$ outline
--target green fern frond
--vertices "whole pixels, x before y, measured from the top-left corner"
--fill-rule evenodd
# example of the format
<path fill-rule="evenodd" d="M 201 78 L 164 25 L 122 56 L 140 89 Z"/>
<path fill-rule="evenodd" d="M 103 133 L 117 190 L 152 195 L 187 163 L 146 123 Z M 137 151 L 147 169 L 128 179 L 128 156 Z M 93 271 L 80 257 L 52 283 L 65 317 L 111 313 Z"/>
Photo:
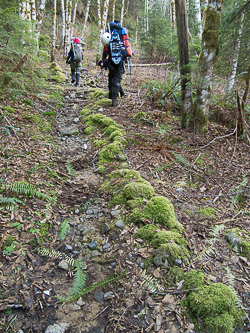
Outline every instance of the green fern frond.
<path fill-rule="evenodd" d="M 192 165 L 189 163 L 187 161 L 184 157 L 173 152 L 172 152 L 178 162 L 185 166 L 190 168 L 191 167 L 192 169 Z"/>
<path fill-rule="evenodd" d="M 65 220 L 64 220 L 59 228 L 59 237 L 63 240 L 64 240 L 70 228 L 70 224 L 68 223 L 72 220 L 69 218 Z"/>
<path fill-rule="evenodd" d="M 13 204 L 19 203 L 23 204 L 23 201 L 20 200 L 16 198 L 4 197 L 0 197 L 0 204 L 15 205 Z"/>
<path fill-rule="evenodd" d="M 163 287 L 159 286 L 157 279 L 156 279 L 151 276 L 146 275 L 146 270 L 144 270 L 141 274 L 142 279 L 143 277 L 142 285 L 145 284 L 149 290 L 149 291 L 154 292 L 158 291 L 156 290 L 161 290 L 162 288 Z"/>
<path fill-rule="evenodd" d="M 30 196 L 35 196 L 43 200 L 50 201 L 53 199 L 49 196 L 41 192 L 34 187 L 28 183 L 24 181 L 21 181 L 17 182 L 7 185 L 7 189 L 8 189 L 13 192 Z"/>
<path fill-rule="evenodd" d="M 74 275 L 74 283 L 70 292 L 69 296 L 75 295 L 79 293 L 84 287 L 86 283 L 87 275 L 84 271 L 83 273 L 84 264 L 79 260 L 75 260 Z"/>
<path fill-rule="evenodd" d="M 76 176 L 76 174 L 73 168 L 73 166 L 71 162 L 69 160 L 66 165 L 67 170 L 70 175 L 75 176 Z"/>
<path fill-rule="evenodd" d="M 70 266 L 74 267 L 76 263 L 76 260 L 74 258 L 70 257 L 69 256 L 58 251 L 46 249 L 47 248 L 41 248 L 43 249 L 39 249 L 38 253 L 39 251 L 40 255 L 51 257 L 54 258 L 58 257 L 57 258 L 66 260 L 66 261 Z"/>

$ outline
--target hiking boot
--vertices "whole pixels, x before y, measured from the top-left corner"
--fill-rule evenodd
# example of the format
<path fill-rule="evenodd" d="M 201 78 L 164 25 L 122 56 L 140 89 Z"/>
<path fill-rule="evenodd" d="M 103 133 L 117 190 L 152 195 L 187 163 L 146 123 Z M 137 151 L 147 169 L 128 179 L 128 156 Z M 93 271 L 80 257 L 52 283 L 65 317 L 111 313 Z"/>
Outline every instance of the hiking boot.
<path fill-rule="evenodd" d="M 76 74 L 76 84 L 74 85 L 79 86 L 80 74 Z"/>
<path fill-rule="evenodd" d="M 121 85 L 119 90 L 120 94 L 120 97 L 123 97 L 125 94 L 124 90 Z"/>
<path fill-rule="evenodd" d="M 117 107 L 118 105 L 118 99 L 116 98 L 117 99 L 112 99 L 112 105 L 113 107 Z"/>
<path fill-rule="evenodd" d="M 76 79 L 75 78 L 75 71 L 71 71 L 72 75 L 72 79 L 71 83 L 74 83 Z"/>

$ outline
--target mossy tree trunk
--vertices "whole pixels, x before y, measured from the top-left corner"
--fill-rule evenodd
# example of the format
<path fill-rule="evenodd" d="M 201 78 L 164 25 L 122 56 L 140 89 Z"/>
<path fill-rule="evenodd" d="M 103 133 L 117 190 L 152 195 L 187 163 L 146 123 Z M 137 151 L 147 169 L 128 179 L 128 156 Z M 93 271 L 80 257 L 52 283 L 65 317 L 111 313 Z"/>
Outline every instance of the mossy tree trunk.
<path fill-rule="evenodd" d="M 178 38 L 179 56 L 180 65 L 181 85 L 181 97 L 182 101 L 181 116 L 181 124 L 183 128 L 187 128 L 189 125 L 190 119 L 192 112 L 192 98 L 191 75 L 191 68 L 189 62 L 189 55 L 188 32 L 187 17 L 186 4 L 186 0 L 175 0 L 176 17 Z"/>
<path fill-rule="evenodd" d="M 89 12 L 90 4 L 90 0 L 88 0 L 86 8 L 85 17 L 82 31 L 81 36 L 82 41 L 84 37 L 84 33 L 86 28 Z"/>
<path fill-rule="evenodd" d="M 202 47 L 198 62 L 199 68 L 199 73 L 198 86 L 196 95 L 195 112 L 195 122 L 196 132 L 200 134 L 204 134 L 208 131 L 209 111 L 210 100 L 212 88 L 212 84 L 214 64 L 216 59 L 216 55 L 218 40 L 218 36 L 220 25 L 221 11 L 221 7 L 224 0 L 208 0 L 208 5 L 204 12 L 204 24 L 202 36 Z"/>
<path fill-rule="evenodd" d="M 56 36 L 56 0 L 54 0 L 53 10 L 53 14 L 52 29 L 52 41 L 51 58 L 51 62 L 55 61 L 55 52 Z"/>

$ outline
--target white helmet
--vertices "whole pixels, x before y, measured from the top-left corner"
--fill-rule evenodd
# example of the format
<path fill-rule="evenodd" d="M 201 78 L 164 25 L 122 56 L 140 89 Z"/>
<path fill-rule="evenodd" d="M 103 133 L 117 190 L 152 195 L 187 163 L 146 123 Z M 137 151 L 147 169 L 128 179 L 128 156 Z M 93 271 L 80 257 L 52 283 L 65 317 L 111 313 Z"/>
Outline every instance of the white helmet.
<path fill-rule="evenodd" d="M 110 33 L 107 32 L 103 34 L 101 38 L 102 44 L 105 46 L 109 46 L 111 37 Z"/>

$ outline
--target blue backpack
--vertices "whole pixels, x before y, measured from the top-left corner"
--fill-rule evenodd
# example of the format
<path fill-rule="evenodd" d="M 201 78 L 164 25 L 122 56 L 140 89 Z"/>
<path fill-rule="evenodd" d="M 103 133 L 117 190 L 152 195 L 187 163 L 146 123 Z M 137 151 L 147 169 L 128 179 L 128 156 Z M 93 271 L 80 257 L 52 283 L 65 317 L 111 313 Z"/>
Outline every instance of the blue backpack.
<path fill-rule="evenodd" d="M 122 31 L 123 28 L 122 27 L 121 23 L 111 22 L 109 25 L 111 37 L 110 42 L 110 53 L 112 61 L 117 65 L 118 64 L 121 62 L 122 56 L 123 56 L 127 55 L 125 54 L 126 50 L 123 42 Z"/>

